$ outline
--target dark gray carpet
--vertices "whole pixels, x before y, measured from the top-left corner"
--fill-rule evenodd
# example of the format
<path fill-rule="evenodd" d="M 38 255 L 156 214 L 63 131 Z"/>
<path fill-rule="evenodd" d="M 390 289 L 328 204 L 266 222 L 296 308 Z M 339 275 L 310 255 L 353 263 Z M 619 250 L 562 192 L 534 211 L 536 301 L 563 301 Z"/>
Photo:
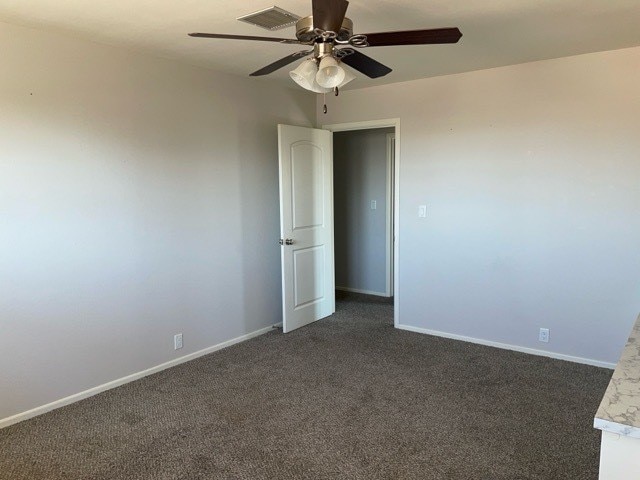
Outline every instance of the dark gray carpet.
<path fill-rule="evenodd" d="M 475 480 L 560 479 L 597 480 L 599 434 L 591 428 L 593 417 L 611 373 L 606 370 L 396 330 L 392 326 L 392 305 L 355 295 L 340 302 L 335 316 L 285 336 L 276 331 L 0 431 L 0 479 L 155 479 L 471 479 Z"/>

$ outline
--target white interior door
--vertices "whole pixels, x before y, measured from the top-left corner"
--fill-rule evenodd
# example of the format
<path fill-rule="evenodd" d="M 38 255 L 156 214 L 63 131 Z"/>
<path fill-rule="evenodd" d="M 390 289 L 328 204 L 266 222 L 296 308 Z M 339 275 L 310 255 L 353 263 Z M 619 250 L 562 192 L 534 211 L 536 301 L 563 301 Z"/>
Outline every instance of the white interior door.
<path fill-rule="evenodd" d="M 278 125 L 280 188 L 281 246 L 283 304 L 283 331 L 286 333 L 330 315 L 335 312 L 333 221 L 333 179 L 332 136 L 330 131 L 284 125 Z"/>

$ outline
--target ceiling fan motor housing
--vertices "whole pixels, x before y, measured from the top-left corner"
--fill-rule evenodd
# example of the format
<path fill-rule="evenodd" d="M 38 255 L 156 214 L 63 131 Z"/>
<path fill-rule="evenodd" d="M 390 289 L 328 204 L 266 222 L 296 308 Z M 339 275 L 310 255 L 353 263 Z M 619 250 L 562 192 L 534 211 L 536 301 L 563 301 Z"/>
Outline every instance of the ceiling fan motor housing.
<path fill-rule="evenodd" d="M 296 36 L 299 41 L 305 43 L 311 43 L 315 41 L 317 37 L 314 29 L 313 16 L 307 16 L 297 21 L 296 26 Z M 353 23 L 351 19 L 345 17 L 341 27 L 340 32 L 337 32 L 337 40 L 346 41 L 353 35 Z"/>

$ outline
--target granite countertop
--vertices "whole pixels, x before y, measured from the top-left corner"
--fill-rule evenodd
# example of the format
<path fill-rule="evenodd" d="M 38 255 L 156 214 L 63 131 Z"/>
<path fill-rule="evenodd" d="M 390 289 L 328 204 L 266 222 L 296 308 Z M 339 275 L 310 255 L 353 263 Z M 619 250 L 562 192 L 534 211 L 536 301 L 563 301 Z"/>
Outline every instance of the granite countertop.
<path fill-rule="evenodd" d="M 608 386 L 594 420 L 594 427 L 601 430 L 640 439 L 640 315 L 635 324 Z"/>

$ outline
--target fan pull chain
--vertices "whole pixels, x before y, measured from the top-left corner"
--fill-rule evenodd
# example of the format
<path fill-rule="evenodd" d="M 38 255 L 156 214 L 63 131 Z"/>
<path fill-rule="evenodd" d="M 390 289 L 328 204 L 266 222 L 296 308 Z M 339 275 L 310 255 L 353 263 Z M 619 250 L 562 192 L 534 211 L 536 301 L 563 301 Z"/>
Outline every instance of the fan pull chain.
<path fill-rule="evenodd" d="M 326 114 L 327 114 L 328 108 L 327 110 L 326 99 L 326 93 L 323 93 L 323 103 L 324 101 L 323 109 L 323 113 Z"/>

